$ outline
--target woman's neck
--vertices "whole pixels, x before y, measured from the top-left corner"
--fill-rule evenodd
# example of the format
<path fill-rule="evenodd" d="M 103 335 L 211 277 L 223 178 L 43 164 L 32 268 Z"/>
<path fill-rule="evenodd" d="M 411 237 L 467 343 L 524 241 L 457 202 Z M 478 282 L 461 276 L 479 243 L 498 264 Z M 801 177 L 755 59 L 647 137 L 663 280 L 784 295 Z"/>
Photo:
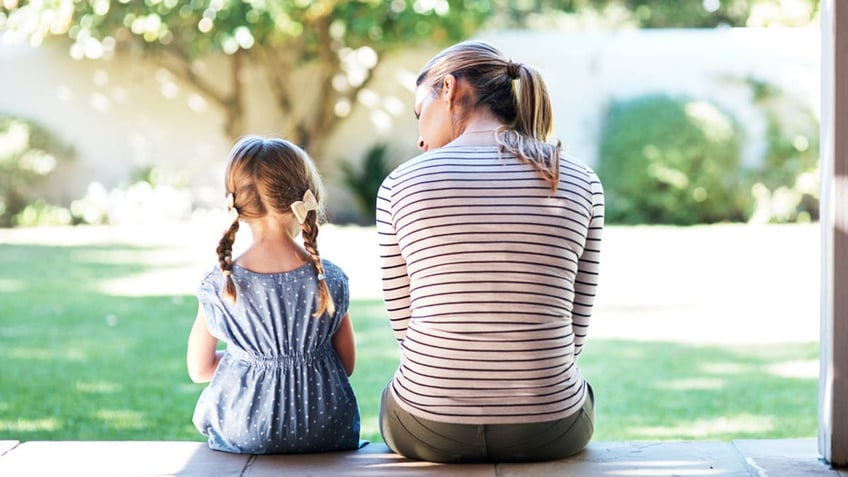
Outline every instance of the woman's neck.
<path fill-rule="evenodd" d="M 465 124 L 460 133 L 450 144 L 455 145 L 471 146 L 476 145 L 497 145 L 495 135 L 496 131 L 504 125 L 490 114 L 480 114 L 478 115 L 472 115 Z"/>

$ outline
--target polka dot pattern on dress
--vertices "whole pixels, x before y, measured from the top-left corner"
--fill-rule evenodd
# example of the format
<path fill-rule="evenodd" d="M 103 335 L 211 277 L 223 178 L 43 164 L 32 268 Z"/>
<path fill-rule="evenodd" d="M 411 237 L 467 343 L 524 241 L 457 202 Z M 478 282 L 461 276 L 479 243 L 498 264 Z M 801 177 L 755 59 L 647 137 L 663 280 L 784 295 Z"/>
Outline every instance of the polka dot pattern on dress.
<path fill-rule="evenodd" d="M 317 274 L 311 262 L 291 272 L 261 274 L 233 265 L 232 276 L 238 289 L 238 301 L 234 306 L 220 297 L 225 280 L 217 265 L 205 276 L 198 291 L 198 299 L 205 313 L 210 332 L 228 346 L 214 376 L 199 398 L 194 412 L 193 421 L 198 430 L 207 436 L 210 448 L 227 452 L 257 454 L 315 452 L 357 448 L 359 444 L 360 418 L 356 399 L 341 362 L 332 345 L 332 338 L 349 306 L 348 278 L 333 262 L 323 260 L 325 274 L 336 308 L 335 316 L 312 317 L 318 299 Z"/>

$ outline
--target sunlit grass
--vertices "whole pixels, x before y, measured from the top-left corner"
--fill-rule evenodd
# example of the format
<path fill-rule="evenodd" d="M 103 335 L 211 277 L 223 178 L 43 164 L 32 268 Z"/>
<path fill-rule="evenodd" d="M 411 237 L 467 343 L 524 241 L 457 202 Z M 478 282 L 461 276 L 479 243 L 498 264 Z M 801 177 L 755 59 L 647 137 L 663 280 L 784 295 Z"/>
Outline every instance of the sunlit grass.
<path fill-rule="evenodd" d="M 163 269 L 174 264 L 161 256 L 175 257 L 172 252 L 121 244 L 65 247 L 0 243 L 0 394 L 0 440 L 203 440 L 191 424 L 194 405 L 203 386 L 191 383 L 185 370 L 185 343 L 197 307 L 194 297 L 183 292 L 171 294 L 155 279 Z M 579 362 L 596 391 L 596 441 L 813 437 L 817 432 L 817 343 L 721 346 L 592 338 Z M 398 346 L 391 333 L 382 302 L 375 300 L 355 300 L 351 307 L 357 339 L 357 365 L 352 381 L 361 409 L 363 438 L 379 442 L 377 422 L 380 394 L 397 366 Z"/>
<path fill-rule="evenodd" d="M 600 440 L 650 440 L 683 439 L 727 440 L 742 438 L 783 438 L 814 437 L 817 432 L 818 375 L 809 373 L 809 364 L 794 374 L 780 372 L 788 362 L 808 363 L 818 357 L 818 346 L 814 343 L 799 343 L 748 345 L 699 345 L 668 342 L 635 342 L 599 339 L 591 342 L 582 359 L 583 372 L 592 382 L 597 400 L 596 413 L 596 438 Z"/>

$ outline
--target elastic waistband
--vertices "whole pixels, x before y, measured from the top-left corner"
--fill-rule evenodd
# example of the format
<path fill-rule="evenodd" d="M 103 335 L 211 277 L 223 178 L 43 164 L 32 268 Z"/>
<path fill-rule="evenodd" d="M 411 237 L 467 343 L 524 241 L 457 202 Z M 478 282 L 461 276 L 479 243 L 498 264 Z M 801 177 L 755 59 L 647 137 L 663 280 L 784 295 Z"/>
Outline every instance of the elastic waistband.
<path fill-rule="evenodd" d="M 321 347 L 311 351 L 291 354 L 271 355 L 264 355 L 232 347 L 227 348 L 226 352 L 235 358 L 250 363 L 251 365 L 268 368 L 280 368 L 289 366 L 295 364 L 305 364 L 324 358 L 333 349 L 329 343 Z"/>

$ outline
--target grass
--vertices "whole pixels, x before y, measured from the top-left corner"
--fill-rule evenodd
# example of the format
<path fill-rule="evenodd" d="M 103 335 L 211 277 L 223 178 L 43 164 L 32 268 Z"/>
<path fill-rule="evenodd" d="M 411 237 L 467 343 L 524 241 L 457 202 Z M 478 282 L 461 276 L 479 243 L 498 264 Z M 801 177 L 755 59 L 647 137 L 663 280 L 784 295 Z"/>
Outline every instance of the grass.
<path fill-rule="evenodd" d="M 143 293 L 123 294 L 108 290 L 107 283 L 155 271 L 161 266 L 146 259 L 154 249 L 121 243 L 60 246 L 0 242 L 0 415 L 0 440 L 203 440 L 191 424 L 192 409 L 203 386 L 190 383 L 185 370 L 185 342 L 197 306 L 193 295 L 151 296 Z M 791 343 L 775 345 L 706 345 L 602 339 L 591 339 L 580 364 L 594 386 L 597 399 L 595 440 L 725 440 L 739 438 L 779 438 L 814 437 L 817 433 L 817 378 L 808 367 L 818 359 L 818 343 Z M 380 301 L 356 300 L 351 308 L 357 334 L 358 360 L 353 385 L 358 397 L 363 421 L 363 438 L 380 441 L 377 423 L 379 396 L 397 364 L 397 348 Z"/>

